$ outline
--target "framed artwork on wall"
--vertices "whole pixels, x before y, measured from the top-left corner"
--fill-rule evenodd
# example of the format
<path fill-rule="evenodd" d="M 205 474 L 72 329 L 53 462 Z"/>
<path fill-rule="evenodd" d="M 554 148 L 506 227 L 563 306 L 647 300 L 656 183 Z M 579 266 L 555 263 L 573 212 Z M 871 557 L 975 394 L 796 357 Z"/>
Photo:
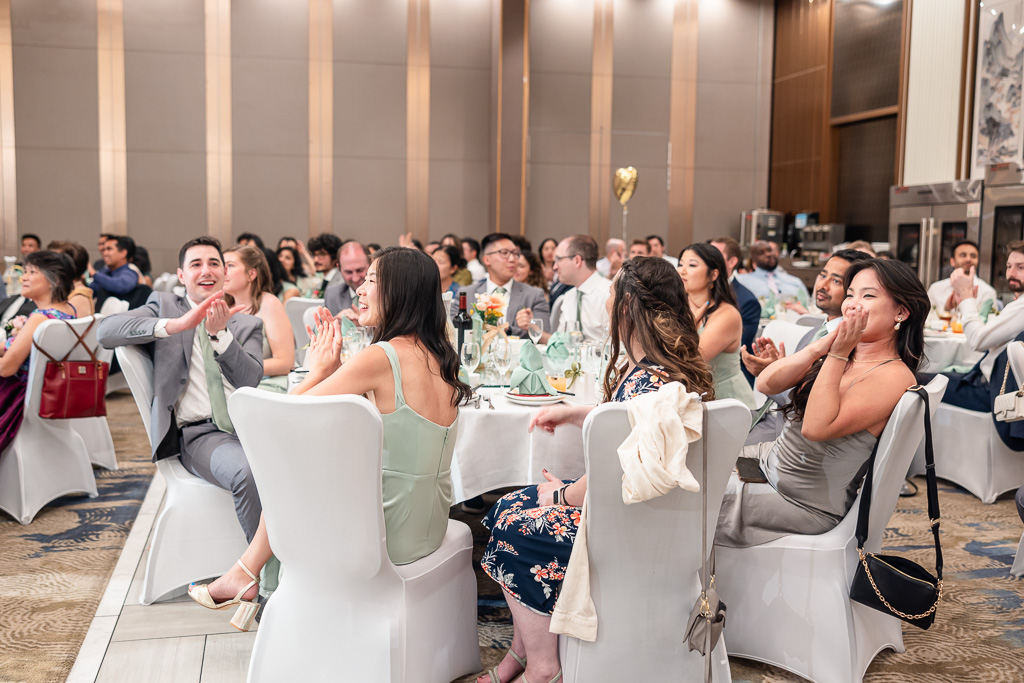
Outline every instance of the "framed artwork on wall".
<path fill-rule="evenodd" d="M 1022 139 L 1021 92 L 1024 87 L 1024 0 L 989 0 L 980 11 L 979 23 L 972 158 L 972 178 L 983 178 L 987 165 L 1014 160 L 1024 166 L 1024 143 Z"/>

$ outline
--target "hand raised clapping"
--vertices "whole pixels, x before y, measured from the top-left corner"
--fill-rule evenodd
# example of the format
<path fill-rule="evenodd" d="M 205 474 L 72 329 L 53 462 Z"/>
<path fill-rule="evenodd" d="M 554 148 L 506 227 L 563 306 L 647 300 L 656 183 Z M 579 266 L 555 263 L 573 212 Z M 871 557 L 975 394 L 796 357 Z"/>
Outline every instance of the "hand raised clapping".
<path fill-rule="evenodd" d="M 335 319 L 328 309 L 321 306 L 314 314 L 314 327 L 307 325 L 306 329 L 311 341 L 306 357 L 306 364 L 311 374 L 315 376 L 324 377 L 334 373 L 341 365 L 342 337 L 339 321 Z"/>

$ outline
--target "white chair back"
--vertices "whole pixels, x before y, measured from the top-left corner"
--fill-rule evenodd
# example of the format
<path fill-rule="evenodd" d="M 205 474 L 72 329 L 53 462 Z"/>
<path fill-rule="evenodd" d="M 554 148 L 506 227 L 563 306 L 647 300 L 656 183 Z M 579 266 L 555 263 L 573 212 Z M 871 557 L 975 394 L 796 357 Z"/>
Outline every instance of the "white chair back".
<path fill-rule="evenodd" d="M 117 347 L 115 351 L 120 366 L 140 413 L 148 438 L 152 445 L 151 422 L 151 416 L 154 393 L 154 368 L 152 358 L 141 348 L 137 346 L 126 345 Z"/>
<path fill-rule="evenodd" d="M 154 280 L 153 287 L 153 291 L 171 292 L 176 285 L 178 285 L 179 281 L 176 273 L 165 272 L 160 275 Z"/>
<path fill-rule="evenodd" d="M 677 489 L 652 500 L 628 506 L 622 502 L 622 470 L 616 450 L 631 431 L 625 404 L 609 403 L 594 409 L 583 428 L 588 479 L 588 544 L 591 572 L 591 592 L 599 617 L 598 641 L 591 643 L 563 637 L 562 667 L 566 683 L 659 679 L 697 682 L 703 680 L 703 660 L 699 653 L 689 651 L 682 638 L 690 611 L 699 593 L 701 537 L 701 494 Z M 709 403 L 708 428 L 707 519 L 707 550 L 711 550 L 719 511 L 728 480 L 749 425 L 749 410 L 739 401 L 729 399 Z M 699 483 L 702 473 L 702 440 L 690 444 L 685 461 Z M 714 651 L 715 680 L 728 680 L 728 666 L 723 643 Z"/>
<path fill-rule="evenodd" d="M 285 302 L 286 313 L 291 324 L 295 341 L 295 361 L 298 366 L 303 365 L 305 354 L 305 347 L 309 340 L 305 330 L 304 315 L 306 310 L 324 305 L 324 299 L 293 297 Z"/>
<path fill-rule="evenodd" d="M 785 351 L 787 355 L 795 352 L 799 343 L 807 333 L 814 328 L 782 320 L 772 320 L 765 327 L 761 336 L 767 337 L 773 341 L 777 347 L 781 344 L 785 344 Z"/>
<path fill-rule="evenodd" d="M 819 327 L 826 322 L 827 318 L 826 314 L 804 314 L 796 320 L 796 324 L 814 328 Z"/>
<path fill-rule="evenodd" d="M 1007 352 L 1008 362 L 1012 373 L 1017 382 L 1018 387 L 1022 386 L 1022 381 L 1024 381 L 1024 343 L 1012 342 L 1007 347 Z"/>
<path fill-rule="evenodd" d="M 113 297 L 108 297 L 104 302 L 99 312 L 101 315 L 106 316 L 124 312 L 128 310 L 130 305 L 127 301 Z"/>

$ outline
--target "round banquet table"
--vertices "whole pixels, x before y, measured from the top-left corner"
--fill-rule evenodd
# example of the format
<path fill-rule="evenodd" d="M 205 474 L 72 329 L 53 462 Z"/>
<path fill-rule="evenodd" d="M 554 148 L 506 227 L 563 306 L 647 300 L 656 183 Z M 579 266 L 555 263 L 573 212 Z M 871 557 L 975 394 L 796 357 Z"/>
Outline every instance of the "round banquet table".
<path fill-rule="evenodd" d="M 919 371 L 929 373 L 937 373 L 952 365 L 972 366 L 982 357 L 984 353 L 971 350 L 967 343 L 965 336 L 961 333 L 941 332 L 926 330 L 925 335 L 924 358 Z"/>
<path fill-rule="evenodd" d="M 527 431 L 531 418 L 541 408 L 514 404 L 503 395 L 506 389 L 485 388 L 477 392 L 492 398 L 494 411 L 483 400 L 477 409 L 471 405 L 460 408 L 458 433 L 451 466 L 454 502 L 460 502 L 497 488 L 526 486 L 543 482 L 542 468 L 562 479 L 576 478 L 585 474 L 582 430 L 572 425 L 561 426 L 553 435 L 537 428 L 532 434 Z"/>

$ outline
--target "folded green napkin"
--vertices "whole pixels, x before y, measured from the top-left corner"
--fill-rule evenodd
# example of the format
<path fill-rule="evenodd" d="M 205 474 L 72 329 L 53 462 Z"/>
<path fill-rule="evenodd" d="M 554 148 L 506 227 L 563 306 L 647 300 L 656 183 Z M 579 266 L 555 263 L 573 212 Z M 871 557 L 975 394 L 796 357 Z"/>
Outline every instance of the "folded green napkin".
<path fill-rule="evenodd" d="M 510 381 L 510 391 L 526 395 L 557 395 L 556 391 L 549 383 L 544 369 L 542 356 L 538 348 L 530 340 L 522 345 L 520 353 L 520 366 L 513 371 Z"/>
<path fill-rule="evenodd" d="M 343 336 L 348 336 L 352 334 L 356 331 L 357 327 L 355 323 L 348 318 L 343 316 L 340 320 L 340 328 Z"/>
<path fill-rule="evenodd" d="M 546 346 L 546 352 L 547 358 L 557 364 L 561 364 L 568 360 L 570 353 L 568 346 L 569 337 L 567 332 L 554 332 L 550 337 Z"/>
<path fill-rule="evenodd" d="M 979 319 L 984 323 L 986 322 L 994 307 L 994 302 L 990 299 L 985 299 L 978 308 Z"/>

